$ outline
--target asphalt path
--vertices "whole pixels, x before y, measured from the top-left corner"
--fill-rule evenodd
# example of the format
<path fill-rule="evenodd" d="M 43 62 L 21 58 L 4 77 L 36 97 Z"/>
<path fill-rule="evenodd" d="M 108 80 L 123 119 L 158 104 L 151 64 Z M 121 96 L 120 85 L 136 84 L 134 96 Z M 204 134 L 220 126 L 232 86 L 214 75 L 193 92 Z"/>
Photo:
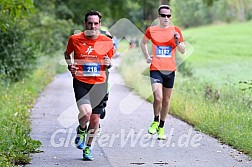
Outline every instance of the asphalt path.
<path fill-rule="evenodd" d="M 54 79 L 39 96 L 31 112 L 32 130 L 31 137 L 42 142 L 41 152 L 31 155 L 32 160 L 30 164 L 24 165 L 28 167 L 51 167 L 55 166 L 68 167 L 82 166 L 95 167 L 139 167 L 143 166 L 154 167 L 160 166 L 177 167 L 251 167 L 252 163 L 247 156 L 232 148 L 226 145 L 222 144 L 217 140 L 193 129 L 190 125 L 169 115 L 168 116 L 165 126 L 166 135 L 168 136 L 167 140 L 157 140 L 157 135 L 148 135 L 147 130 L 153 119 L 153 115 L 152 104 L 147 102 L 134 94 L 131 88 L 125 86 L 123 80 L 117 71 L 117 65 L 121 59 L 114 59 L 115 66 L 111 69 L 110 78 L 111 87 L 106 117 L 101 122 L 102 130 L 92 146 L 92 154 L 95 158 L 94 161 L 82 161 L 82 151 L 75 148 L 74 141 L 76 135 L 77 119 L 78 111 L 75 103 L 72 85 L 72 76 L 68 73 L 57 75 Z"/>

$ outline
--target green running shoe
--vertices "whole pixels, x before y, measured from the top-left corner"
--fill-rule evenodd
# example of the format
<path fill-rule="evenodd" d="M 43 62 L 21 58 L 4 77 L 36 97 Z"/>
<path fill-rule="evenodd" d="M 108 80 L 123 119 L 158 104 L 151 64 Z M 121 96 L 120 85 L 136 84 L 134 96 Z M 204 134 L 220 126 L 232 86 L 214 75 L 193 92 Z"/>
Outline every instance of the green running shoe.
<path fill-rule="evenodd" d="M 165 140 L 166 138 L 166 136 L 164 132 L 164 128 L 161 128 L 159 126 L 157 131 L 158 133 L 158 139 L 161 140 Z"/>
<path fill-rule="evenodd" d="M 159 122 L 153 121 L 151 125 L 148 130 L 148 133 L 153 134 L 155 134 L 156 133 L 158 128 Z"/>
<path fill-rule="evenodd" d="M 82 131 L 79 127 L 78 125 L 77 130 L 77 135 L 75 139 L 75 143 L 77 148 L 80 149 L 84 149 L 85 140 L 86 130 Z"/>
<path fill-rule="evenodd" d="M 91 150 L 89 146 L 87 146 L 83 151 L 83 160 L 92 161 L 94 159 L 92 155 L 91 154 Z"/>

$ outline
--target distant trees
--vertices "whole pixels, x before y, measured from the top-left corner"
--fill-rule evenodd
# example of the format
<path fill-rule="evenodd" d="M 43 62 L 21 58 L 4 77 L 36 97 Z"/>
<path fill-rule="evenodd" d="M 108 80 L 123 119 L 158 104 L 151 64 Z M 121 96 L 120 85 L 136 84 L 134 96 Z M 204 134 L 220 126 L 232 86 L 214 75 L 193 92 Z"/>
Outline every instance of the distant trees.
<path fill-rule="evenodd" d="M 175 23 L 185 27 L 200 26 L 200 25 L 216 23 L 221 22 L 225 22 L 244 21 L 252 19 L 252 1 L 250 0 L 191 0 L 181 1 L 171 0 L 171 6 L 173 7 L 175 19 L 174 18 Z"/>
<path fill-rule="evenodd" d="M 130 20 L 140 29 L 144 31 L 146 27 L 150 25 L 157 17 L 157 9 L 160 4 L 169 4 L 172 8 L 174 13 L 173 18 L 174 22 L 179 25 L 185 27 L 197 26 L 206 24 L 210 24 L 216 22 L 222 22 L 243 21 L 248 20 L 252 18 L 252 0 L 178 0 L 161 0 L 157 1 L 149 0 L 130 0 L 126 1 L 122 0 L 96 0 L 91 3 L 87 0 L 77 1 L 79 0 L 63 0 L 59 1 L 55 1 L 56 6 L 56 10 L 59 14 L 58 16 L 62 18 L 72 18 L 75 23 L 80 24 L 83 20 L 83 16 L 86 10 L 95 9 L 101 11 L 104 17 L 103 21 L 103 25 L 111 26 L 118 20 L 122 18 L 126 18 Z"/>
<path fill-rule="evenodd" d="M 107 1 L 101 0 L 97 0 L 92 2 L 91 4 L 89 0 L 81 0 L 83 1 L 75 0 L 62 0 L 56 2 L 56 11 L 61 11 L 58 13 L 66 13 L 58 15 L 59 17 L 72 16 L 73 23 L 80 24 L 83 20 L 83 16 L 87 10 L 92 10 L 90 9 L 99 10 L 104 16 L 103 20 L 103 24 L 109 27 L 113 25 L 117 21 L 122 18 L 126 18 L 130 20 L 141 29 L 144 30 L 146 26 L 148 26 L 153 20 L 157 18 L 157 9 L 160 4 L 169 4 L 169 0 L 161 0 L 157 1 L 149 0 L 106 0 Z"/>
<path fill-rule="evenodd" d="M 66 38 L 70 33 L 70 29 L 69 27 L 73 25 L 71 21 L 57 19 L 54 13 L 55 5 L 56 1 L 51 1 L 41 0 L 39 4 L 32 0 L 1 0 L 0 3 L 0 73 L 0 83 L 4 84 L 21 80 L 32 72 L 36 67 L 37 59 L 38 55 L 42 55 L 41 52 L 43 52 L 43 56 L 52 54 L 52 53 L 61 49 L 64 44 L 63 42 L 67 40 Z M 37 6 L 34 6 L 34 2 Z"/>
<path fill-rule="evenodd" d="M 149 0 L 96 0 L 91 2 L 88 0 L 33 0 L 0 0 L 0 7 L 0 81 L 5 80 L 16 81 L 27 75 L 28 68 L 33 70 L 37 55 L 49 55 L 60 49 L 64 46 L 68 36 L 76 29 L 82 29 L 83 16 L 87 10 L 95 9 L 101 11 L 103 15 L 103 24 L 109 28 L 122 18 L 127 18 L 143 32 L 157 17 L 157 10 L 159 5 L 164 4 L 170 5 L 172 9 L 173 19 L 174 24 L 187 28 L 189 27 L 222 22 L 244 21 L 252 19 L 252 0 L 161 0 L 157 1 Z"/>

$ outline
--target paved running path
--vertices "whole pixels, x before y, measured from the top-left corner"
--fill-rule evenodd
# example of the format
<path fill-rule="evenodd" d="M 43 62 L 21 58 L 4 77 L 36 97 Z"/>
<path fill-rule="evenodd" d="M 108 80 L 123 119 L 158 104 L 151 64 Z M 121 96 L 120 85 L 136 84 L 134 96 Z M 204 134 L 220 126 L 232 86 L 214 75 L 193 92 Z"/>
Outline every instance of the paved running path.
<path fill-rule="evenodd" d="M 226 145 L 221 144 L 215 139 L 196 131 L 189 125 L 169 115 L 165 127 L 166 133 L 169 138 L 165 141 L 158 141 L 156 135 L 152 136 L 146 133 L 149 126 L 153 119 L 152 110 L 152 105 L 132 93 L 132 89 L 125 87 L 123 81 L 114 66 L 110 73 L 111 88 L 106 118 L 101 120 L 102 130 L 100 135 L 93 146 L 93 151 L 94 161 L 82 161 L 82 151 L 75 148 L 73 142 L 76 134 L 75 129 L 77 125 L 77 116 L 78 112 L 75 104 L 72 86 L 72 79 L 69 73 L 58 75 L 46 88 L 41 94 L 31 112 L 32 126 L 32 138 L 42 141 L 42 147 L 40 148 L 43 152 L 32 155 L 32 163 L 25 166 L 29 167 L 70 167 L 77 167 L 81 166 L 96 167 L 137 167 L 141 166 L 156 167 L 158 166 L 177 167 L 247 167 L 252 166 L 252 161 L 250 161 L 246 155 L 242 154 Z M 115 59 L 113 63 L 118 64 L 119 59 Z"/>

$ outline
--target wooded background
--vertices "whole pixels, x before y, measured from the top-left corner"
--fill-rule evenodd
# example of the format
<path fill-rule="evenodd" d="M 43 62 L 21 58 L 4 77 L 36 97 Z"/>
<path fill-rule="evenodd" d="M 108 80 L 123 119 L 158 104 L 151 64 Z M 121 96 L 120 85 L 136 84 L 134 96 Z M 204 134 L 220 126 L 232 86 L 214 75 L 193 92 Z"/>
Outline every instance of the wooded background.
<path fill-rule="evenodd" d="M 32 0 L 0 0 L 0 48 L 0 81 L 3 83 L 15 82 L 27 76 L 27 71 L 36 68 L 36 60 L 39 55 L 45 56 L 52 54 L 60 49 L 64 48 L 67 38 L 77 29 L 82 29 L 83 16 L 88 10 L 92 9 L 99 10 L 103 15 L 102 24 L 109 29 L 114 24 L 121 18 L 127 18 L 143 32 L 157 17 L 157 9 L 160 4 L 169 4 L 172 9 L 172 15 L 173 23 L 183 28 L 187 28 L 210 24 L 217 24 L 235 22 L 243 22 L 252 18 L 252 0 L 159 0 L 155 1 L 151 0 L 95 0 L 91 2 L 88 0 Z"/>

